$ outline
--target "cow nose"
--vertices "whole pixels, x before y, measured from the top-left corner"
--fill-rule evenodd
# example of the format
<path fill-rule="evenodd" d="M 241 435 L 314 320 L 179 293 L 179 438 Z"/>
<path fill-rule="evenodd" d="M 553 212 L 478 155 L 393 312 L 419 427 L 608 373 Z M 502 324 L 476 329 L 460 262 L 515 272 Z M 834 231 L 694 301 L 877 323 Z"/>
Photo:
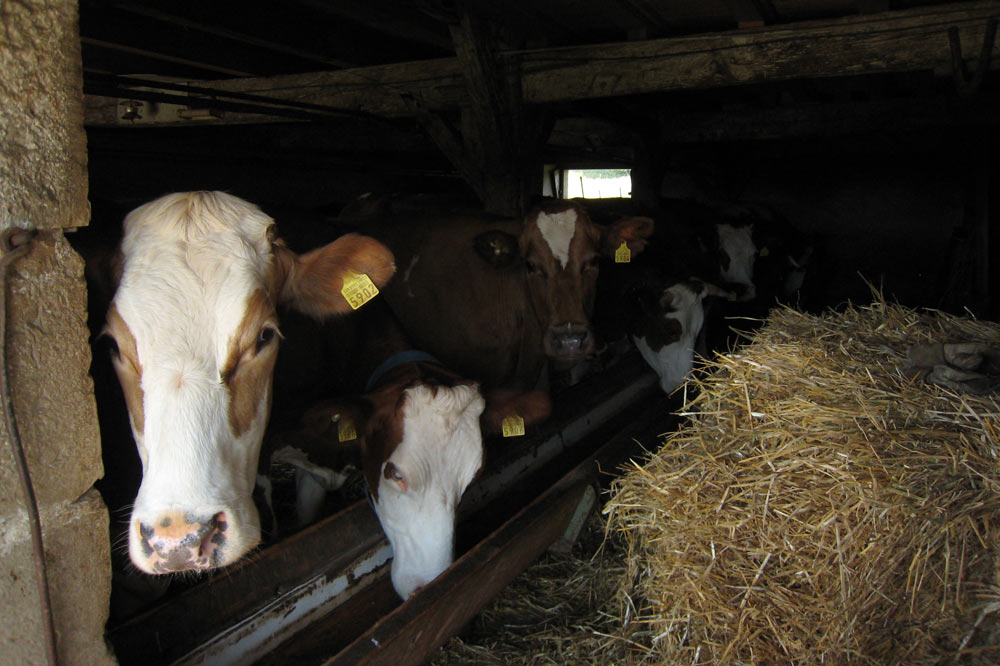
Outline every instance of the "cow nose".
<path fill-rule="evenodd" d="M 581 357 L 591 352 L 594 344 L 589 328 L 585 325 L 579 324 L 567 323 L 550 327 L 548 336 L 546 338 L 546 353 L 553 358 L 566 359 L 573 359 Z"/>
<path fill-rule="evenodd" d="M 172 511 L 163 513 L 150 523 L 136 520 L 135 527 L 139 533 L 142 554 L 146 557 L 146 569 L 156 574 L 208 569 L 217 566 L 217 556 L 226 539 L 227 520 L 225 512 L 219 512 L 204 520 L 181 512 Z"/>

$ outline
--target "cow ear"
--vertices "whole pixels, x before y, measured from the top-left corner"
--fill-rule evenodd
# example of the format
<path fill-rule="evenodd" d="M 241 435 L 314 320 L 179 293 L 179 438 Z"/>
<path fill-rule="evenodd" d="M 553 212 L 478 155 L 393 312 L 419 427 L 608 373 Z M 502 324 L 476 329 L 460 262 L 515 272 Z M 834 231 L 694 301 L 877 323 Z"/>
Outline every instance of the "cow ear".
<path fill-rule="evenodd" d="M 320 318 L 349 311 L 367 300 L 364 296 L 352 303 L 343 292 L 345 283 L 367 285 L 365 278 L 378 289 L 384 286 L 395 272 L 394 256 L 386 246 L 372 238 L 350 232 L 327 245 L 298 256 L 279 241 L 273 242 L 276 287 L 280 302 L 288 304 L 303 313 Z"/>
<path fill-rule="evenodd" d="M 646 246 L 648 237 L 652 235 L 654 228 L 654 221 L 649 217 L 633 216 L 619 219 L 606 229 L 604 239 L 604 250 L 607 255 L 613 256 L 622 243 L 625 242 L 633 255 L 640 253 Z"/>
<path fill-rule="evenodd" d="M 493 436 L 503 433 L 503 421 L 510 417 L 520 418 L 525 428 L 542 423 L 548 419 L 552 410 L 552 404 L 549 396 L 545 392 L 536 390 L 525 392 L 512 389 L 495 389 L 486 395 L 486 406 L 480 418 L 482 433 L 487 436 Z"/>
<path fill-rule="evenodd" d="M 310 407 L 304 412 L 300 420 L 300 427 L 311 435 L 328 441 L 342 444 L 357 443 L 361 441 L 366 430 L 370 412 L 366 402 L 358 398 L 345 397 L 325 400 Z"/>
<path fill-rule="evenodd" d="M 518 239 L 511 234 L 497 230 L 491 230 L 478 235 L 474 239 L 474 247 L 476 252 L 482 259 L 495 268 L 506 268 L 513 265 L 518 261 L 519 255 Z"/>

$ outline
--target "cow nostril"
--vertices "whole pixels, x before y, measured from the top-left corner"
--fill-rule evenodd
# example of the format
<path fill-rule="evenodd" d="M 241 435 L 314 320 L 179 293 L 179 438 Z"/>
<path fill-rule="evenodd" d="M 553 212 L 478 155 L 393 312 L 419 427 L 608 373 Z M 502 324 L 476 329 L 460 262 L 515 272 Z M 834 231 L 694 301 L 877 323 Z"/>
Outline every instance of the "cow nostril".
<path fill-rule="evenodd" d="M 570 324 L 552 326 L 548 340 L 548 352 L 554 356 L 567 357 L 580 356 L 589 353 L 593 345 L 589 329 L 585 326 Z"/>

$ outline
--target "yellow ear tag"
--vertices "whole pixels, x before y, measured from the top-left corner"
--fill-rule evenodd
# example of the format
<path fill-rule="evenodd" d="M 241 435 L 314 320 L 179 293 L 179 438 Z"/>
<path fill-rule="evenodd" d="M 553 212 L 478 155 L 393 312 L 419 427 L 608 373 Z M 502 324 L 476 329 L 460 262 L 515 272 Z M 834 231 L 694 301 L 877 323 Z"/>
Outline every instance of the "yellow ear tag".
<path fill-rule="evenodd" d="M 615 250 L 615 263 L 630 263 L 631 257 L 631 253 L 630 249 L 625 241 L 622 241 L 621 245 Z"/>
<path fill-rule="evenodd" d="M 504 418 L 501 423 L 502 429 L 502 435 L 504 438 L 522 436 L 525 434 L 525 428 L 523 418 L 515 414 Z"/>
<path fill-rule="evenodd" d="M 348 419 L 341 419 L 338 423 L 338 439 L 341 443 L 349 441 L 356 440 L 358 437 L 354 424 Z"/>
<path fill-rule="evenodd" d="M 375 297 L 379 292 L 377 288 L 371 280 L 366 274 L 361 274 L 350 271 L 343 276 L 343 280 L 342 294 L 353 310 L 356 310 Z"/>

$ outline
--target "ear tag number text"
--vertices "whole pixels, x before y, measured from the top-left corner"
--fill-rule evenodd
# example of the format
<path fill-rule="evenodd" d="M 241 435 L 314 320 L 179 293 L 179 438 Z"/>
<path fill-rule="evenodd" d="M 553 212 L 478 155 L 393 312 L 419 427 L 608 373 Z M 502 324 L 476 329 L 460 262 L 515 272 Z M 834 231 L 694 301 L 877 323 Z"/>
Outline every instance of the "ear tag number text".
<path fill-rule="evenodd" d="M 361 274 L 350 272 L 344 276 L 343 281 L 342 294 L 352 309 L 356 310 L 375 297 L 379 292 L 377 288 L 369 277 L 365 274 Z"/>
<path fill-rule="evenodd" d="M 517 415 L 511 415 L 504 418 L 501 423 L 502 431 L 502 435 L 504 438 L 522 436 L 525 434 L 525 428 L 523 418 Z"/>
<path fill-rule="evenodd" d="M 630 249 L 625 241 L 622 241 L 621 245 L 615 250 L 615 263 L 630 263 L 631 257 L 631 253 Z"/>
<path fill-rule="evenodd" d="M 348 419 L 341 419 L 338 423 L 338 439 L 340 443 L 356 440 L 358 437 L 356 429 L 353 423 Z"/>

